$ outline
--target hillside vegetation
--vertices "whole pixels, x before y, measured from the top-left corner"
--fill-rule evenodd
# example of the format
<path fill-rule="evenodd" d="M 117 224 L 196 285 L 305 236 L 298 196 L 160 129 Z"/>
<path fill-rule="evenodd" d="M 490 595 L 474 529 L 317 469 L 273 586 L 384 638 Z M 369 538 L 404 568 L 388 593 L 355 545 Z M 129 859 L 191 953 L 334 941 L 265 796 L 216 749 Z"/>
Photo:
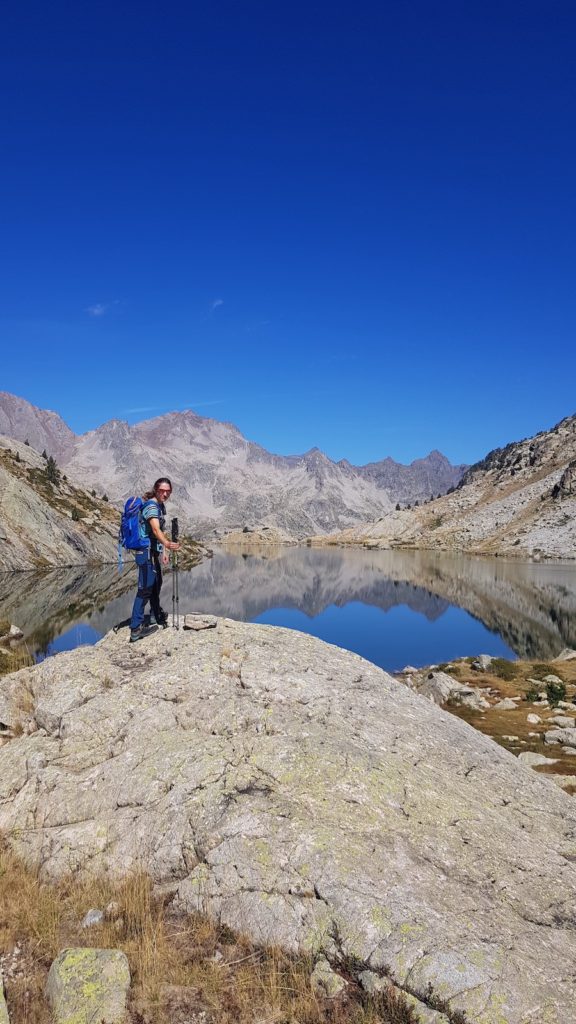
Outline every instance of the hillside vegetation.
<path fill-rule="evenodd" d="M 56 566 L 111 562 L 115 560 L 119 518 L 117 510 L 109 505 L 106 499 L 71 484 L 50 455 L 43 455 L 24 443 L 0 436 L 0 570 L 26 570 Z"/>

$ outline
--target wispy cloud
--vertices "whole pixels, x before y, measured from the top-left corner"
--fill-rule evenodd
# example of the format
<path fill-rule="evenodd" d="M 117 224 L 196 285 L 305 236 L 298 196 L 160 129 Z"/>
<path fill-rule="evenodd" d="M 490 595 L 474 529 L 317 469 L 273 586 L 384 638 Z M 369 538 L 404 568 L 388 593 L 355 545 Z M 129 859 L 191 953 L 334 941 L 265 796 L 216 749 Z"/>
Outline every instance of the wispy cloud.
<path fill-rule="evenodd" d="M 86 308 L 85 313 L 86 311 L 90 317 L 101 317 L 114 307 L 120 305 L 120 300 L 117 299 L 113 301 L 104 303 L 98 302 Z"/>
<path fill-rule="evenodd" d="M 135 407 L 124 409 L 122 410 L 122 414 L 133 414 L 157 411 L 163 407 L 157 406 L 147 406 L 145 407 Z"/>
<path fill-rule="evenodd" d="M 208 400 L 192 401 L 185 407 L 187 408 L 196 409 L 201 407 L 205 407 L 223 404 L 227 400 L 223 398 Z"/>
<path fill-rule="evenodd" d="M 247 333 L 252 333 L 257 332 L 272 324 L 270 320 L 260 320 L 246 325 L 245 329 Z"/>
<path fill-rule="evenodd" d="M 216 309 L 224 304 L 224 300 L 220 298 L 216 298 L 218 299 L 213 300 L 211 304 L 211 312 L 214 312 Z"/>

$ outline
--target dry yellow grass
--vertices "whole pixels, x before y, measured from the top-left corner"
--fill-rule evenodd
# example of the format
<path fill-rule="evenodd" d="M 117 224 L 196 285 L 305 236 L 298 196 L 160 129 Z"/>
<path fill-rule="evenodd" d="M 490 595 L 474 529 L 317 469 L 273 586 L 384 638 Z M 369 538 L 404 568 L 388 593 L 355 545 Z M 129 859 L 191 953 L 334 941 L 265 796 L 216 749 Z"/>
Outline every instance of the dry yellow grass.
<path fill-rule="evenodd" d="M 17 671 L 22 668 L 29 667 L 34 664 L 34 660 L 26 644 L 21 643 L 13 647 L 4 647 L 0 648 L 0 675 L 5 675 Z"/>
<path fill-rule="evenodd" d="M 350 975 L 346 995 L 333 1003 L 314 994 L 309 980 L 313 964 L 308 957 L 292 957 L 276 948 L 259 948 L 201 915 L 175 916 L 161 898 L 154 896 L 149 878 L 143 873 L 134 874 L 122 881 L 65 879 L 52 886 L 45 884 L 4 846 L 0 846 L 0 948 L 4 961 L 5 985 L 11 1024 L 50 1024 L 50 1013 L 43 994 L 48 970 L 53 958 L 67 946 L 90 946 L 122 949 L 128 957 L 133 981 L 130 1014 L 131 1024 L 362 1024 L 417 1024 L 418 1018 L 393 988 L 373 1000 L 362 993 Z M 82 930 L 81 922 L 88 909 L 106 907 L 114 903 L 102 925 Z"/>

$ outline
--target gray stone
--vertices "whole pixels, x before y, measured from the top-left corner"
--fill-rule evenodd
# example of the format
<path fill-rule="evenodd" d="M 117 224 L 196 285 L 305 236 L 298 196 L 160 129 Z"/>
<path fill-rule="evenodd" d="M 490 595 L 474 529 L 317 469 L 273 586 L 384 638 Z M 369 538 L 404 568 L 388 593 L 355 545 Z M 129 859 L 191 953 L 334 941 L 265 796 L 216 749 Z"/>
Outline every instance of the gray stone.
<path fill-rule="evenodd" d="M 0 969 L 0 1024 L 10 1024 L 9 1020 L 8 1011 L 5 998 L 3 981 L 2 974 Z"/>
<path fill-rule="evenodd" d="M 419 1024 L 450 1024 L 450 1018 L 441 1012 L 431 1009 L 420 1000 L 410 994 L 405 994 L 405 999 L 407 1003 L 416 1013 Z"/>
<path fill-rule="evenodd" d="M 514 710 L 518 708 L 515 702 L 512 698 L 504 698 L 496 703 L 494 706 L 494 710 Z"/>
<path fill-rule="evenodd" d="M 567 716 L 560 715 L 556 715 L 549 718 L 546 724 L 552 724 L 557 726 L 561 728 L 567 728 L 574 727 L 575 723 L 574 718 Z"/>
<path fill-rule="evenodd" d="M 105 916 L 103 911 L 98 909 L 92 908 L 86 914 L 81 925 L 83 929 L 85 929 L 102 924 Z"/>
<path fill-rule="evenodd" d="M 361 986 L 370 996 L 386 990 L 391 983 L 388 979 L 379 975 L 372 971 L 364 970 L 358 974 L 358 980 Z"/>
<path fill-rule="evenodd" d="M 484 672 L 488 671 L 492 663 L 494 657 L 484 654 L 480 654 L 471 664 L 472 669 L 476 671 Z"/>
<path fill-rule="evenodd" d="M 517 759 L 521 762 L 529 766 L 535 766 L 547 764 L 552 764 L 556 763 L 557 759 L 548 757 L 531 751 L 527 751 L 519 754 Z"/>
<path fill-rule="evenodd" d="M 198 631 L 217 627 L 217 616 L 209 615 L 188 614 L 184 616 L 183 628 L 186 630 L 191 630 Z"/>
<path fill-rule="evenodd" d="M 14 624 L 10 624 L 8 631 L 0 635 L 0 644 L 10 644 L 16 641 L 23 639 L 24 634 L 20 628 Z"/>
<path fill-rule="evenodd" d="M 555 662 L 559 662 L 572 660 L 576 658 L 576 650 L 568 648 L 564 648 L 557 657 L 552 660 Z"/>
<path fill-rule="evenodd" d="M 54 1015 L 54 1024 L 93 1024 L 103 1022 L 107 1024 L 125 1024 L 127 1009 L 127 1001 L 130 985 L 130 973 L 127 959 L 124 953 L 118 950 L 86 948 L 69 948 L 60 953 L 50 967 L 46 988 L 46 993 Z"/>
<path fill-rule="evenodd" d="M 157 886 L 176 886 L 175 910 L 200 910 L 258 942 L 305 950 L 337 962 L 338 955 L 356 958 L 426 1003 L 429 984 L 447 1000 L 452 1014 L 460 1010 L 483 1024 L 534 1024 L 534 1006 L 546 1024 L 572 1024 L 576 984 L 565 967 L 573 955 L 576 914 L 576 805 L 546 777 L 524 770 L 511 753 L 358 656 L 290 630 L 219 619 L 219 628 L 194 633 L 170 630 L 150 636 L 142 653 L 121 634 L 110 634 L 95 646 L 59 655 L 18 674 L 31 698 L 22 722 L 35 717 L 40 704 L 51 734 L 21 735 L 0 747 L 0 830 L 13 848 L 48 879 L 75 872 L 119 876 L 139 867 L 148 871 Z M 46 761 L 30 778 L 26 766 L 29 755 L 43 753 Z M 0 694 L 12 694 L 10 677 L 0 679 Z"/>
<path fill-rule="evenodd" d="M 572 727 L 573 728 L 563 728 L 547 731 L 544 736 L 545 743 L 550 744 L 559 743 L 571 747 L 576 747 L 576 728 Z"/>
<path fill-rule="evenodd" d="M 541 716 L 538 715 L 533 713 L 529 713 L 527 716 L 527 722 L 531 724 L 536 724 L 541 722 L 542 720 Z"/>
<path fill-rule="evenodd" d="M 311 976 L 311 984 L 314 991 L 318 994 L 327 998 L 332 999 L 337 998 L 345 989 L 348 982 L 333 970 L 326 958 L 321 957 L 317 962 Z"/>
<path fill-rule="evenodd" d="M 485 709 L 489 708 L 489 703 L 482 694 L 475 688 L 461 683 L 447 673 L 440 671 L 431 671 L 411 682 L 412 687 L 416 692 L 437 704 L 442 705 L 451 702 L 468 706 L 478 709 Z"/>
<path fill-rule="evenodd" d="M 543 681 L 547 683 L 563 684 L 563 680 L 558 676 L 553 674 L 549 674 L 544 677 Z"/>

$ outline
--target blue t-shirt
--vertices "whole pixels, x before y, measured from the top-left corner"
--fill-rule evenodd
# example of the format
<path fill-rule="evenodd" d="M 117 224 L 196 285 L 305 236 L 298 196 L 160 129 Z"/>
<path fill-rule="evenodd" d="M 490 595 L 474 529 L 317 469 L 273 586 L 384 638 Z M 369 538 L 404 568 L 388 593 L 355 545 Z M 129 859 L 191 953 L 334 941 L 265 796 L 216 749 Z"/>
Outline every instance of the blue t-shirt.
<path fill-rule="evenodd" d="M 165 518 L 165 507 L 163 503 L 159 502 L 155 499 L 150 499 L 144 502 L 141 513 L 146 533 L 149 538 L 152 551 L 159 552 L 163 551 L 163 545 L 157 540 L 152 531 L 149 524 L 149 520 L 155 518 L 159 520 L 160 529 L 164 532 Z"/>

